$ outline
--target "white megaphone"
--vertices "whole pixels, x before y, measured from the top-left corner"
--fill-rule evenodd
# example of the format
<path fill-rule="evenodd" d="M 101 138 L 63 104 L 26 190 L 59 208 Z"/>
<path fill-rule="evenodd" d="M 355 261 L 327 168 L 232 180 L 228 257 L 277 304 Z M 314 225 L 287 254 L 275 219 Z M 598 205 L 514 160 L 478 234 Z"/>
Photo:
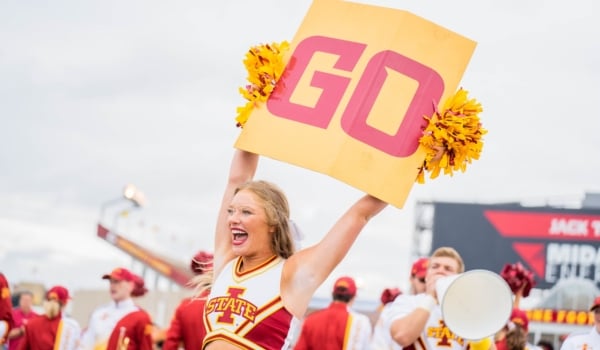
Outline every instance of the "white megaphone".
<path fill-rule="evenodd" d="M 436 293 L 441 307 L 442 317 L 446 326 L 456 335 L 468 340 L 478 340 L 493 335 L 504 327 L 508 321 L 513 308 L 512 292 L 504 279 L 494 272 L 480 269 L 441 278 L 436 283 Z"/>

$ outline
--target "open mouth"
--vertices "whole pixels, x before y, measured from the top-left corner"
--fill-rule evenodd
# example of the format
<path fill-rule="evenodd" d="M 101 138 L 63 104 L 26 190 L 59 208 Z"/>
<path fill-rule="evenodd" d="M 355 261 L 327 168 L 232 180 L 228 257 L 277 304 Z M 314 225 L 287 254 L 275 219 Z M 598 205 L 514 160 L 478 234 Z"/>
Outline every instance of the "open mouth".
<path fill-rule="evenodd" d="M 233 244 L 241 244 L 247 240 L 248 236 L 249 235 L 245 232 L 240 230 L 232 230 L 233 238 Z"/>

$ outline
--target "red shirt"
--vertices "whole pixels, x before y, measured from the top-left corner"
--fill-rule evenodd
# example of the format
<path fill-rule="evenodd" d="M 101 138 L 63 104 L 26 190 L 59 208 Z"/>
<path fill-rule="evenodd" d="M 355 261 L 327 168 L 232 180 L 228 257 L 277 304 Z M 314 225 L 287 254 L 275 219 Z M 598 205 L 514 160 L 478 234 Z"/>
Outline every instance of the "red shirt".
<path fill-rule="evenodd" d="M 502 338 L 504 339 L 495 342 L 496 349 L 499 350 L 507 350 L 506 338 Z"/>
<path fill-rule="evenodd" d="M 346 303 L 333 301 L 327 308 L 313 312 L 305 318 L 299 338 L 294 348 L 296 350 L 336 350 L 343 349 L 344 345 L 345 331 L 348 318 L 348 307 Z"/>
<path fill-rule="evenodd" d="M 182 300 L 175 312 L 166 335 L 166 339 L 163 345 L 163 350 L 177 350 L 181 342 L 185 350 L 198 350 L 202 348 L 202 343 L 206 334 L 203 318 L 204 307 L 206 299 L 187 298 Z"/>
<path fill-rule="evenodd" d="M 19 350 L 53 350 L 59 324 L 61 319 L 60 315 L 50 320 L 45 314 L 40 316 L 37 316 L 30 320 L 25 327 L 25 335 L 22 337 Z"/>
<path fill-rule="evenodd" d="M 18 328 L 22 326 L 26 326 L 29 320 L 34 318 L 39 315 L 32 310 L 26 314 L 19 308 L 15 308 L 12 313 L 14 324 L 14 328 Z M 12 350 L 13 349 L 19 349 L 19 346 L 23 337 L 24 336 L 18 336 L 8 340 L 8 348 Z"/>
<path fill-rule="evenodd" d="M 132 312 L 128 314 L 118 321 L 110 336 L 106 350 L 119 350 L 123 349 L 119 345 L 126 341 L 128 342 L 127 350 L 152 350 L 153 348 L 152 333 L 153 327 L 150 316 L 142 309 Z"/>
<path fill-rule="evenodd" d="M 4 274 L 0 273 L 0 322 L 4 322 L 6 326 L 6 330 L 4 334 L 0 334 L 0 345 L 4 344 L 7 335 L 13 325 L 12 309 L 12 305 L 9 286 Z"/>

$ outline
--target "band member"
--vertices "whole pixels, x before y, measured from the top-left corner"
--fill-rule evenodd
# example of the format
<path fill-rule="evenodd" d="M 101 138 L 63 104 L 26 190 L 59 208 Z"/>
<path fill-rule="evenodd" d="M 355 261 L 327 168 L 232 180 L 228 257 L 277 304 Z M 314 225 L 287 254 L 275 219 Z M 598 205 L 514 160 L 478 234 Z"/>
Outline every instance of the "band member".
<path fill-rule="evenodd" d="M 176 350 L 180 348 L 187 350 L 198 350 L 202 348 L 202 343 L 206 333 L 203 320 L 204 309 L 209 290 L 205 290 L 204 294 L 196 297 L 188 298 L 184 298 L 176 309 L 166 334 L 166 338 L 163 346 L 163 350 Z M 191 270 L 197 277 L 212 269 L 213 254 L 200 250 L 191 261 L 190 266 Z"/>
<path fill-rule="evenodd" d="M 8 349 L 12 350 L 15 349 L 19 349 L 20 343 L 23 337 L 26 325 L 28 321 L 38 316 L 38 314 L 33 309 L 33 293 L 29 291 L 22 291 L 18 293 L 18 307 L 13 308 L 13 316 L 14 326 L 8 334 Z"/>
<path fill-rule="evenodd" d="M 594 300 L 590 309 L 594 314 L 594 326 L 587 332 L 582 334 L 578 334 L 570 335 L 563 343 L 560 349 L 561 350 L 594 349 L 600 349 L 600 295 L 594 299 Z"/>
<path fill-rule="evenodd" d="M 0 345 L 2 345 L 6 342 L 7 336 L 9 332 L 13 325 L 12 308 L 11 297 L 8 282 L 3 273 L 0 272 Z"/>
<path fill-rule="evenodd" d="M 468 348 L 482 350 L 495 349 L 492 337 L 476 342 L 469 342 L 457 336 L 444 324 L 436 290 L 436 281 L 440 278 L 458 274 L 464 272 L 464 264 L 462 258 L 456 250 L 450 247 L 442 247 L 435 250 L 429 260 L 427 271 L 425 277 L 425 292 L 417 295 L 399 295 L 389 307 L 383 310 L 380 316 L 385 332 L 379 333 L 385 336 L 386 341 L 378 343 L 379 347 L 374 349 L 395 349 L 413 348 L 419 350 L 427 349 L 460 350 Z"/>
<path fill-rule="evenodd" d="M 305 318 L 299 338 L 294 348 L 296 350 L 308 350 L 312 349 L 333 350 L 342 350 L 346 349 L 359 350 L 364 350 L 368 349 L 371 335 L 371 324 L 369 318 L 365 315 L 354 311 L 350 308 L 355 299 L 357 288 L 354 279 L 346 276 L 336 280 L 332 293 L 333 300 L 327 308 L 313 312 Z"/>
<path fill-rule="evenodd" d="M 18 350 L 47 350 L 51 349 L 64 350 L 77 350 L 81 331 L 79 324 L 73 319 L 64 315 L 64 310 L 68 303 L 70 298 L 68 290 L 64 287 L 60 286 L 55 286 L 46 292 L 46 299 L 44 303 L 44 314 L 33 318 L 27 323 L 22 341 Z"/>
<path fill-rule="evenodd" d="M 110 282 L 109 289 L 112 302 L 99 307 L 92 313 L 88 326 L 81 339 L 81 348 L 85 350 L 124 350 L 128 349 L 147 350 L 152 350 L 152 335 L 153 327 L 150 316 L 132 301 L 132 294 L 136 287 L 136 278 L 134 274 L 125 268 L 117 268 L 102 277 Z"/>

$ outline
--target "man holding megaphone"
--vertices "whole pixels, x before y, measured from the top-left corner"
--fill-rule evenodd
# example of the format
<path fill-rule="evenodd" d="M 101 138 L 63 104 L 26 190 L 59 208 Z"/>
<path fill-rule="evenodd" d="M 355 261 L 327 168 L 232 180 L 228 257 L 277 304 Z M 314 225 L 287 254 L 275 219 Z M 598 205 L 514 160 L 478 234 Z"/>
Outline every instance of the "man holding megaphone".
<path fill-rule="evenodd" d="M 478 341 L 469 341 L 453 333 L 447 326 L 442 316 L 442 310 L 438 299 L 442 298 L 439 286 L 444 285 L 437 280 L 451 280 L 450 276 L 454 276 L 464 272 L 464 263 L 459 253 L 451 247 L 440 247 L 431 255 L 425 278 L 426 282 L 425 293 L 414 295 L 402 295 L 397 298 L 390 307 L 382 312 L 381 317 L 384 327 L 390 331 L 386 334 L 388 346 L 383 349 L 399 349 L 432 350 L 436 349 L 443 350 L 461 350 L 469 348 L 473 350 L 483 350 L 496 349 L 490 336 Z"/>

